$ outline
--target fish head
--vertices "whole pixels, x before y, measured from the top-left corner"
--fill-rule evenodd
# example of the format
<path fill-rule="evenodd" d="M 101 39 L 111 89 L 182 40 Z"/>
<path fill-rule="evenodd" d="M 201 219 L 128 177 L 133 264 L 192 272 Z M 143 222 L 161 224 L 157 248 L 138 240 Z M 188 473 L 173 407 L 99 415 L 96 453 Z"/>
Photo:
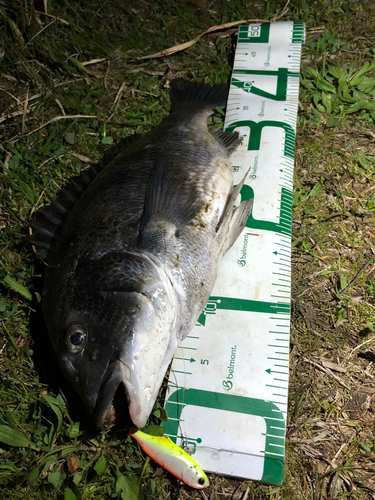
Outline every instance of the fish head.
<path fill-rule="evenodd" d="M 136 267 L 127 273 L 117 273 L 117 279 L 88 279 L 70 281 L 70 287 L 56 287 L 53 293 L 45 294 L 44 313 L 53 346 L 63 372 L 81 398 L 87 409 L 93 416 L 98 430 L 105 430 L 114 425 L 119 414 L 127 410 L 134 425 L 140 429 L 145 425 L 154 405 L 160 387 L 177 345 L 175 330 L 176 314 L 173 291 L 169 281 L 151 262 L 140 259 Z M 96 277 L 96 272 L 91 272 L 92 277 Z M 103 266 L 100 273 L 106 272 Z"/>

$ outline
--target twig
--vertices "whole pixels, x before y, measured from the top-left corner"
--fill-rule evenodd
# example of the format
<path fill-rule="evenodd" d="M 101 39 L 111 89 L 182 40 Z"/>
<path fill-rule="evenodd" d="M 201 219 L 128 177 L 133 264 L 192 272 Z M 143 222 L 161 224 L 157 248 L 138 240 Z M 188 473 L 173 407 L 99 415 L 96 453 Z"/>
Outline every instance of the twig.
<path fill-rule="evenodd" d="M 94 163 L 92 162 L 94 161 L 89 158 L 80 154 L 74 152 L 70 152 L 71 156 L 73 156 L 77 158 L 81 161 L 85 163 Z"/>
<path fill-rule="evenodd" d="M 239 484 L 239 485 L 233 492 L 231 496 L 231 500 L 233 500 L 234 496 L 235 495 L 239 492 L 243 485 L 246 485 L 246 480 L 245 480 L 243 481 Z"/>
<path fill-rule="evenodd" d="M 95 115 L 66 115 L 64 116 L 59 116 L 55 117 L 32 131 L 26 134 L 25 137 L 26 137 L 42 129 L 48 125 L 56 121 L 67 119 L 82 119 L 80 118 L 87 119 L 94 119 L 98 117 Z"/>
<path fill-rule="evenodd" d="M 365 194 L 372 192 L 374 189 L 375 191 L 375 186 L 372 186 L 363 191 L 364 195 Z"/>
<path fill-rule="evenodd" d="M 43 196 L 45 192 L 45 189 L 43 189 L 43 190 L 37 201 L 33 207 L 30 213 L 29 219 L 32 219 L 33 214 L 40 201 Z M 33 252 L 37 255 L 38 253 L 35 246 L 33 244 L 32 246 Z M 32 228 L 33 227 L 29 226 L 29 234 L 31 237 L 33 233 Z M 47 265 L 43 260 L 42 262 L 46 265 Z"/>
<path fill-rule="evenodd" d="M 137 89 L 132 89 L 131 92 L 134 99 L 134 93 L 139 93 L 152 96 L 155 97 L 160 97 L 159 95 L 150 93 L 149 92 L 141 91 Z"/>
<path fill-rule="evenodd" d="M 2 87 L 0 87 L 0 90 L 4 92 L 10 96 L 15 100 L 16 100 L 17 104 L 21 105 L 22 104 L 20 100 L 15 96 Z"/>
<path fill-rule="evenodd" d="M 14 22 L 11 18 L 10 21 L 12 25 L 15 32 L 22 44 L 25 44 L 25 41 L 22 35 L 15 22 Z"/>
<path fill-rule="evenodd" d="M 107 76 L 109 72 L 110 68 L 110 60 L 108 60 L 108 66 L 104 79 L 104 86 L 107 91 L 108 91 L 107 82 Z"/>
<path fill-rule="evenodd" d="M 65 153 L 63 153 L 61 154 L 56 156 L 50 157 L 48 158 L 39 165 L 38 166 L 36 169 L 37 172 L 39 172 L 41 168 L 43 168 L 46 164 L 50 163 L 59 158 L 61 158 L 65 156 Z"/>
<path fill-rule="evenodd" d="M 9 162 L 12 157 L 12 154 L 11 153 L 6 151 L 2 148 L 6 153 L 7 156 L 6 157 L 4 163 L 4 168 L 7 170 L 9 170 Z"/>
<path fill-rule="evenodd" d="M 203 490 L 200 491 L 200 492 L 204 500 L 208 500 L 208 498 Z"/>
<path fill-rule="evenodd" d="M 102 58 L 100 59 L 93 59 L 89 61 L 82 62 L 82 65 L 85 66 L 96 64 L 106 60 L 106 58 Z"/>
<path fill-rule="evenodd" d="M 1 123 L 7 120 L 7 119 L 14 118 L 20 115 L 23 115 L 24 111 L 22 110 L 23 111 L 19 110 L 21 111 L 16 111 L 12 112 L 9 114 L 1 117 L 0 119 L 0 123 Z"/>
<path fill-rule="evenodd" d="M 246 23 L 255 22 L 268 22 L 270 21 L 259 19 L 251 19 L 247 20 L 244 20 L 227 23 L 217 26 L 213 26 L 196 37 L 192 40 L 166 49 L 160 52 L 155 53 L 150 55 L 139 57 L 134 60 L 141 60 L 153 58 L 158 58 L 167 56 L 172 54 L 178 52 L 182 51 L 190 47 L 200 40 L 206 34 L 236 26 Z"/>
<path fill-rule="evenodd" d="M 58 18 L 56 18 L 43 28 L 36 34 L 24 45 L 23 49 L 25 49 L 26 48 L 28 44 L 30 44 L 32 40 L 34 40 L 37 36 L 54 23 L 57 19 Z"/>
<path fill-rule="evenodd" d="M 69 25 L 69 23 L 65 20 L 59 17 L 53 15 L 46 12 L 39 11 L 35 11 L 36 13 L 44 15 L 55 19 L 67 25 Z"/>
<path fill-rule="evenodd" d="M 375 336 L 372 337 L 359 345 L 353 349 L 352 350 L 349 355 L 348 355 L 346 359 L 349 359 L 355 351 L 359 349 L 364 345 L 370 342 L 375 340 Z"/>
<path fill-rule="evenodd" d="M 337 459 L 341 454 L 343 450 L 349 443 L 343 443 L 333 458 L 331 462 L 331 468 L 333 469 L 337 467 L 338 467 Z M 328 471 L 330 467 L 328 465 L 325 472 L 329 472 Z"/>
<path fill-rule="evenodd" d="M 119 104 L 120 100 L 120 95 L 122 92 L 126 84 L 126 81 L 123 81 L 121 85 L 119 90 L 116 96 L 114 103 L 114 109 L 107 121 L 108 122 L 111 120 L 115 113 Z"/>
<path fill-rule="evenodd" d="M 121 85 L 119 90 L 117 94 L 115 99 L 114 104 L 116 104 L 119 99 L 120 95 L 123 90 L 125 86 L 126 82 L 124 81 Z"/>
<path fill-rule="evenodd" d="M 353 286 L 363 272 L 375 259 L 375 254 L 373 254 L 370 258 L 362 267 L 357 274 L 349 284 L 341 291 L 340 290 L 340 295 L 343 295 L 346 291 L 347 290 Z"/>
<path fill-rule="evenodd" d="M 35 210 L 39 203 L 45 192 L 45 189 L 43 189 L 42 192 L 39 197 L 37 201 L 33 207 L 30 213 L 29 219 L 32 219 L 33 214 L 35 211 Z M 32 234 L 32 229 L 29 225 L 29 231 L 30 237 Z"/>
<path fill-rule="evenodd" d="M 70 80 L 58 83 L 55 84 L 55 87 L 57 87 L 70 84 L 71 83 L 75 83 L 79 81 L 81 81 L 84 79 L 82 78 L 77 78 L 79 79 Z"/>
<path fill-rule="evenodd" d="M 22 127 L 21 134 L 24 135 L 25 130 L 25 126 L 27 110 L 28 106 L 29 98 L 29 89 L 28 87 L 26 98 L 24 102 L 23 116 L 22 119 Z"/>
<path fill-rule="evenodd" d="M 310 360 L 307 358 L 302 358 L 303 360 L 304 361 L 314 366 L 327 374 L 336 380 L 343 386 L 347 389 L 350 390 L 350 388 L 336 375 L 328 368 L 326 368 L 320 364 L 311 360 Z"/>
<path fill-rule="evenodd" d="M 282 10 L 280 14 L 276 14 L 271 20 L 271 22 L 274 22 L 284 16 L 288 10 L 288 6 L 290 2 L 290 0 L 287 0 L 287 2 Z"/>
<path fill-rule="evenodd" d="M 58 101 L 60 100 L 56 98 L 55 101 L 58 105 L 64 117 L 65 116 L 66 116 L 65 110 L 64 109 L 60 101 Z"/>
<path fill-rule="evenodd" d="M 247 500 L 248 498 L 250 488 L 248 484 L 247 487 L 243 497 L 242 496 L 242 500 Z"/>

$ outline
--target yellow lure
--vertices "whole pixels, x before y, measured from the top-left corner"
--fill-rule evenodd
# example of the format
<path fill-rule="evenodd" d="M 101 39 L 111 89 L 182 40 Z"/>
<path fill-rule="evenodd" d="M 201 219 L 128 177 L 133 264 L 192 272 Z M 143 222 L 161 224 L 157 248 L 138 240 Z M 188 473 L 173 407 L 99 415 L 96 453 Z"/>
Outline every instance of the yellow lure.
<path fill-rule="evenodd" d="M 145 452 L 156 462 L 191 487 L 198 489 L 202 489 L 209 486 L 209 481 L 205 473 L 192 457 L 181 448 L 171 441 L 170 437 L 162 436 L 153 436 L 139 431 L 129 434 L 135 438 Z"/>

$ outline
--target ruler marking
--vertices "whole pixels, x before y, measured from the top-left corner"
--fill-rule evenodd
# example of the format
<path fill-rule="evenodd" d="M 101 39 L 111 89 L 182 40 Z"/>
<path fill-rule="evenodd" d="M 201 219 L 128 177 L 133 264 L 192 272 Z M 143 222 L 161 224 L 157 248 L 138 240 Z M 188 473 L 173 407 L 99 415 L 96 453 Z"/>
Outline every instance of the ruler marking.
<path fill-rule="evenodd" d="M 283 419 L 279 419 L 274 417 L 264 416 L 263 418 L 266 420 L 271 420 L 275 422 L 279 422 L 283 425 L 279 427 L 270 427 L 273 428 L 279 428 L 279 429 L 283 428 L 285 431 L 285 421 Z M 266 402 L 271 402 L 268 400 L 266 400 Z"/>
<path fill-rule="evenodd" d="M 288 387 L 275 386 L 273 385 L 266 384 L 267 387 L 271 387 L 280 389 L 284 390 L 288 390 Z M 279 394 L 275 394 L 273 395 L 277 395 Z"/>

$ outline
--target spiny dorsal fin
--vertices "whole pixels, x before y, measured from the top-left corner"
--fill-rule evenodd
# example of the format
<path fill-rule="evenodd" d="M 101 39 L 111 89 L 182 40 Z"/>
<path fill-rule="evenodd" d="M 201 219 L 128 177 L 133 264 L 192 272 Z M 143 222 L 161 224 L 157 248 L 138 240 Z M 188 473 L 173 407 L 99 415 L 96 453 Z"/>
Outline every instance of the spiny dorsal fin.
<path fill-rule="evenodd" d="M 52 243 L 58 232 L 64 225 L 70 211 L 81 194 L 103 169 L 107 165 L 113 161 L 121 152 L 136 141 L 140 136 L 138 133 L 121 140 L 117 145 L 110 149 L 98 163 L 83 171 L 77 176 L 69 180 L 67 184 L 63 186 L 55 199 L 50 198 L 50 205 L 43 207 L 37 211 L 36 218 L 29 222 L 34 231 L 31 236 L 28 238 L 32 245 L 35 245 L 38 257 L 44 260 Z"/>

